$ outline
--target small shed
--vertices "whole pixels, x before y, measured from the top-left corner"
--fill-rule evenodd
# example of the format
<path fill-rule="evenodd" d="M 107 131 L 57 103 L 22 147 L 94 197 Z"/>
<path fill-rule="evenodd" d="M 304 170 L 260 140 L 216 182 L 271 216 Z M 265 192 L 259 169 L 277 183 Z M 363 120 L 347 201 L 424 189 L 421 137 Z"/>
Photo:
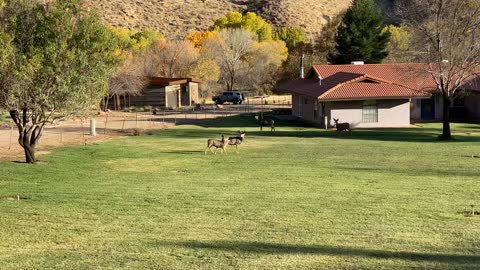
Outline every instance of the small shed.
<path fill-rule="evenodd" d="M 192 78 L 174 78 L 152 77 L 150 80 L 149 85 L 142 91 L 140 95 L 135 96 L 131 96 L 123 100 L 122 105 L 125 107 L 133 106 L 142 107 L 148 106 L 166 108 L 177 108 L 195 105 L 199 100 L 199 84 L 202 82 L 198 79 Z"/>

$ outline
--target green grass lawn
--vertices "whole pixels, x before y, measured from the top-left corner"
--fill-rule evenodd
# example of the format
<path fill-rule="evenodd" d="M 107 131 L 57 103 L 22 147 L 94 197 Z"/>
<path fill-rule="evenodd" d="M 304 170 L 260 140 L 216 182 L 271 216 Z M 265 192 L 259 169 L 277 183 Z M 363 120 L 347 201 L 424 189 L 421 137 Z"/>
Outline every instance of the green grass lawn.
<path fill-rule="evenodd" d="M 5 122 L 11 120 L 11 118 L 7 115 L 9 114 L 2 112 L 0 109 L 0 123 L 3 122 Z"/>
<path fill-rule="evenodd" d="M 480 125 L 454 124 L 453 128 L 456 138 L 455 142 L 438 142 L 435 137 L 440 133 L 440 124 L 425 124 L 418 128 L 404 129 L 357 130 L 350 133 L 340 133 L 280 123 L 275 133 L 257 131 L 252 116 L 240 116 L 191 126 L 182 126 L 157 132 L 151 136 L 121 138 L 93 146 L 58 149 L 40 158 L 44 163 L 35 166 L 9 162 L 0 163 L 0 196 L 19 196 L 29 198 L 18 201 L 0 200 L 0 269 L 413 269 L 478 269 L 480 265 L 480 217 L 464 216 L 474 203 L 480 211 L 480 158 L 470 157 L 480 154 Z M 228 155 L 203 154 L 207 138 L 235 134 L 239 128 L 247 130 L 247 137 L 237 156 L 231 147 Z"/>

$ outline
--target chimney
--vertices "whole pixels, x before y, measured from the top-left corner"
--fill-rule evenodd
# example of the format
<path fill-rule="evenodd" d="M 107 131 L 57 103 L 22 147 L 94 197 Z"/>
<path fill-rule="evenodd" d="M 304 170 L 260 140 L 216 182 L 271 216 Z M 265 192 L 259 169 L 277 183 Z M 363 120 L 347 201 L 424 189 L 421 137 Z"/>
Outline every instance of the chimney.
<path fill-rule="evenodd" d="M 321 87 L 322 83 L 322 78 L 319 74 L 318 79 L 318 83 Z"/>
<path fill-rule="evenodd" d="M 364 65 L 364 61 L 353 61 L 352 60 L 351 65 Z"/>
<path fill-rule="evenodd" d="M 303 79 L 304 79 L 304 60 L 305 54 L 304 56 L 303 52 L 300 60 L 300 78 Z"/>

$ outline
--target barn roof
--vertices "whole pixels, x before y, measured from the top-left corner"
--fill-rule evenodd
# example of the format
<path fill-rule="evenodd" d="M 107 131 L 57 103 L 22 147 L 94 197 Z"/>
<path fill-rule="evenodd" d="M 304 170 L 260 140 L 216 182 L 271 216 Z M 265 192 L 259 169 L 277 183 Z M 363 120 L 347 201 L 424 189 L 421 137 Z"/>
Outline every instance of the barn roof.
<path fill-rule="evenodd" d="M 150 86 L 163 86 L 178 85 L 183 84 L 189 82 L 199 83 L 203 82 L 199 79 L 195 78 L 174 78 L 156 77 L 151 77 L 150 80 Z"/>

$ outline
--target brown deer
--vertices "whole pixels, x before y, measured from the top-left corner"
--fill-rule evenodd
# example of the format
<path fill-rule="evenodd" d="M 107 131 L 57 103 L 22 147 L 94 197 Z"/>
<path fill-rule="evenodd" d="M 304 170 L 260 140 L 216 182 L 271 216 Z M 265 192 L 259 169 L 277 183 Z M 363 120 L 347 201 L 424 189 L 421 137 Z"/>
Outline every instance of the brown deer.
<path fill-rule="evenodd" d="M 245 137 L 245 131 L 239 131 L 240 135 L 241 136 L 232 137 L 228 137 L 228 144 L 231 145 L 235 145 L 236 149 L 236 153 L 239 153 L 238 147 L 243 141 Z"/>
<path fill-rule="evenodd" d="M 206 155 L 207 151 L 208 150 L 209 150 L 215 154 L 216 154 L 217 150 L 220 148 L 222 152 L 222 154 L 225 153 L 226 155 L 226 147 L 228 144 L 229 137 L 226 137 L 226 139 L 222 133 L 222 138 L 221 140 L 213 139 L 208 139 L 207 143 L 207 147 L 204 152 Z M 215 147 L 215 151 L 214 151 L 210 148 Z"/>
<path fill-rule="evenodd" d="M 257 124 L 260 126 L 260 130 L 262 131 L 264 126 L 270 127 L 272 132 L 275 131 L 274 121 L 273 119 L 269 119 L 259 118 L 259 116 L 257 115 L 255 115 L 255 119 L 257 120 Z"/>
<path fill-rule="evenodd" d="M 338 123 L 339 119 L 335 119 L 335 118 L 333 119 L 335 123 L 335 127 L 337 131 L 342 131 L 346 130 L 347 131 L 351 131 L 349 123 L 347 122 L 342 123 Z"/>

